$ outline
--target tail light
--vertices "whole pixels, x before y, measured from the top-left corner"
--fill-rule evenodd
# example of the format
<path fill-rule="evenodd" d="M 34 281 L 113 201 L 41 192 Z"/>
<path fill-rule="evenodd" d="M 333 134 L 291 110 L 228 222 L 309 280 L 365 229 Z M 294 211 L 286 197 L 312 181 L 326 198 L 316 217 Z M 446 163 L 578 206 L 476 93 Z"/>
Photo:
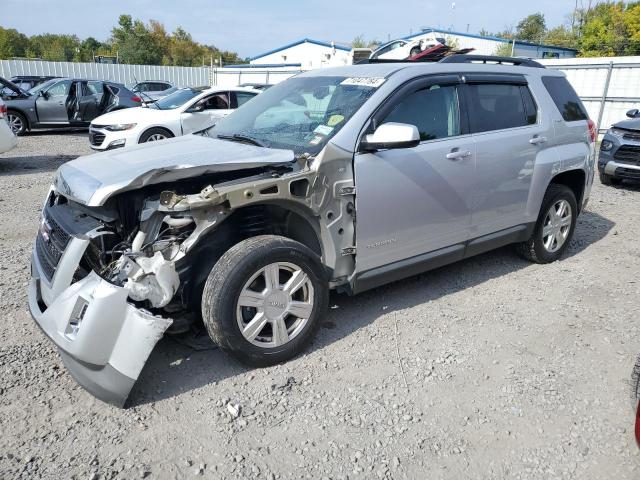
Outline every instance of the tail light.
<path fill-rule="evenodd" d="M 7 106 L 3 104 L 1 105 L 0 106 L 0 119 L 2 119 L 6 116 L 7 112 Z"/>
<path fill-rule="evenodd" d="M 132 98 L 131 96 L 131 99 L 133 102 L 142 103 L 142 101 L 141 97 L 137 96 L 133 96 Z"/>
<path fill-rule="evenodd" d="M 590 138 L 591 143 L 595 143 L 597 138 L 597 131 L 595 123 L 590 119 L 587 120 L 587 121 Z"/>

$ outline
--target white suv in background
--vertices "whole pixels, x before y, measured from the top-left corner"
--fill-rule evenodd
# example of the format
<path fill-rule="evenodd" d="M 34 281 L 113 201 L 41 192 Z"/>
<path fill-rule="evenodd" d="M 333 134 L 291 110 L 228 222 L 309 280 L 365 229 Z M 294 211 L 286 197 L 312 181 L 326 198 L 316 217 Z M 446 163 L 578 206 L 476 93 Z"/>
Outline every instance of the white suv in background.
<path fill-rule="evenodd" d="M 17 144 L 17 137 L 13 133 L 7 122 L 6 118 L 7 108 L 4 102 L 0 98 L 0 154 L 7 152 L 13 149 Z"/>
<path fill-rule="evenodd" d="M 224 88 L 193 87 L 181 89 L 145 107 L 132 108 L 110 112 L 92 120 L 89 131 L 90 147 L 95 150 L 107 150 L 180 136 L 199 131 L 212 126 L 219 120 L 261 92 L 257 89 L 240 87 Z"/>

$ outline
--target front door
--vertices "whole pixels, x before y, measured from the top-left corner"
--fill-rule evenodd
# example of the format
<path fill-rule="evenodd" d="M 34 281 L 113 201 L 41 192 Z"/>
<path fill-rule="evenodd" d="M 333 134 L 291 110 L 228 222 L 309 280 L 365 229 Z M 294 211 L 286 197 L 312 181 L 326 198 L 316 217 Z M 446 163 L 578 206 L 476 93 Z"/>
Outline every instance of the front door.
<path fill-rule="evenodd" d="M 474 75 L 468 75 L 466 88 L 471 130 L 476 144 L 476 173 L 473 188 L 472 237 L 478 237 L 526 223 L 526 210 L 537 153 L 544 148 L 549 136 L 548 127 L 538 121 L 537 108 L 524 76 L 500 76 L 493 79 L 484 74 L 476 80 Z"/>
<path fill-rule="evenodd" d="M 50 87 L 36 99 L 36 108 L 38 119 L 41 124 L 67 124 L 69 121 L 68 107 L 69 97 L 72 81 L 68 80 L 61 80 Z"/>
<path fill-rule="evenodd" d="M 205 97 L 195 102 L 181 114 L 181 122 L 183 134 L 195 132 L 212 126 L 221 118 L 231 113 L 229 92 L 218 92 Z M 200 107 L 197 112 L 193 107 Z"/>
<path fill-rule="evenodd" d="M 355 158 L 356 204 L 356 270 L 360 272 L 455 245 L 462 256 L 464 242 L 469 239 L 470 211 L 470 195 L 475 169 L 475 147 L 473 139 L 467 132 L 466 117 L 461 115 L 458 79 L 454 76 L 417 80 L 406 86 L 380 110 L 379 118 L 374 117 L 372 124 L 395 122 L 415 125 L 419 130 L 422 142 L 414 148 L 383 150 L 372 153 L 356 153 Z"/>

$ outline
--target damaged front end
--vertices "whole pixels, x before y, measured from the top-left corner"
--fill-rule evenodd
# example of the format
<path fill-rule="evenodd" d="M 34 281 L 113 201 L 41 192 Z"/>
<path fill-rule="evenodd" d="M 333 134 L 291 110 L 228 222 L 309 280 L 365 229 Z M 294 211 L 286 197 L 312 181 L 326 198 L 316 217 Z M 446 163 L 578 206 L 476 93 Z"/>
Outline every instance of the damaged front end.
<path fill-rule="evenodd" d="M 309 158 L 294 159 L 292 153 L 238 145 L 235 150 L 226 149 L 228 153 L 249 158 L 269 154 L 272 158 L 261 164 L 254 160 L 219 166 L 169 166 L 145 170 L 138 164 L 140 175 L 130 175 L 125 183 L 123 173 L 106 170 L 101 180 L 85 172 L 94 166 L 83 159 L 67 164 L 60 170 L 43 208 L 42 219 L 32 258 L 32 276 L 29 292 L 29 306 L 34 319 L 58 348 L 62 359 L 78 383 L 99 399 L 118 406 L 123 406 L 149 355 L 166 330 L 181 331 L 192 322 L 200 319 L 202 290 L 212 266 L 229 247 L 245 238 L 261 234 L 287 234 L 302 241 L 317 236 L 320 243 L 316 250 L 335 281 L 343 282 L 353 270 L 353 256 L 336 254 L 353 243 L 353 183 L 349 161 L 340 150 L 328 148 L 323 154 L 324 168 L 318 172 L 318 158 L 311 168 Z M 304 212 L 308 212 L 309 224 L 299 220 Z M 332 218 L 327 224 L 313 219 Z"/>

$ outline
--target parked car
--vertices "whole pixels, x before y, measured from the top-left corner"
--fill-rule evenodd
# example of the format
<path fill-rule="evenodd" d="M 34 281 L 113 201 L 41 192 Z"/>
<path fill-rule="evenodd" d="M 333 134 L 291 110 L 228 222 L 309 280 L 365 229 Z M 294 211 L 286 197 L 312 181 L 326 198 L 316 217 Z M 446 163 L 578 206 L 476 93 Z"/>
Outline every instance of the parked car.
<path fill-rule="evenodd" d="M 12 83 L 0 78 L 0 85 L 14 92 L 14 96 L 4 98 L 8 111 L 7 116 L 9 124 L 16 135 L 21 135 L 30 129 L 39 128 L 54 128 L 74 126 L 87 126 L 91 120 L 105 112 L 126 108 L 140 106 L 141 98 L 120 84 L 107 81 L 63 78 L 55 78 L 42 83 L 28 91 L 24 91 Z"/>
<path fill-rule="evenodd" d="M 429 35 L 410 39 L 399 39 L 391 41 L 379 47 L 371 53 L 369 59 L 380 59 L 403 60 L 416 55 L 429 48 L 445 43 L 444 39 L 439 38 L 437 39 Z"/>
<path fill-rule="evenodd" d="M 201 87 L 181 89 L 145 108 L 138 108 L 111 112 L 94 119 L 89 128 L 89 139 L 91 147 L 96 150 L 104 150 L 180 136 L 210 127 L 218 120 L 261 92 L 250 88 L 211 88 Z"/>
<path fill-rule="evenodd" d="M 17 144 L 17 138 L 13 133 L 6 120 L 7 109 L 5 104 L 1 98 L 0 101 L 0 154 L 5 153 L 13 149 Z"/>
<path fill-rule="evenodd" d="M 251 88 L 259 90 L 265 90 L 273 86 L 273 84 L 261 83 L 244 83 L 239 85 L 239 87 L 244 87 Z"/>
<path fill-rule="evenodd" d="M 305 349 L 325 315 L 330 288 L 353 294 L 515 242 L 524 258 L 543 264 L 560 259 L 571 241 L 577 218 L 589 199 L 594 170 L 596 130 L 563 73 L 524 59 L 513 59 L 512 64 L 475 64 L 466 56 L 453 56 L 440 63 L 357 65 L 308 71 L 272 87 L 204 132 L 77 159 L 61 165 L 46 199 L 32 259 L 29 304 L 34 319 L 55 344 L 76 381 L 103 401 L 123 405 L 150 352 L 175 319 L 200 318 L 215 343 L 244 362 L 261 367 L 286 361 Z M 302 97 L 310 115 L 283 116 L 278 124 L 260 121 L 290 104 L 298 105 Z"/>
<path fill-rule="evenodd" d="M 635 414 L 635 421 L 634 432 L 637 445 L 640 447 L 640 354 L 636 359 L 636 361 L 632 371 L 630 386 L 631 399 Z"/>
<path fill-rule="evenodd" d="M 178 90 L 171 82 L 155 80 L 154 81 L 146 80 L 134 84 L 131 89 L 132 91 L 140 96 L 144 104 L 153 103 L 159 99 L 164 97 Z"/>
<path fill-rule="evenodd" d="M 640 110 L 632 109 L 627 112 L 628 120 L 621 121 L 613 125 L 605 134 L 600 145 L 598 167 L 601 183 L 605 185 L 617 185 L 624 179 L 640 181 Z"/>

